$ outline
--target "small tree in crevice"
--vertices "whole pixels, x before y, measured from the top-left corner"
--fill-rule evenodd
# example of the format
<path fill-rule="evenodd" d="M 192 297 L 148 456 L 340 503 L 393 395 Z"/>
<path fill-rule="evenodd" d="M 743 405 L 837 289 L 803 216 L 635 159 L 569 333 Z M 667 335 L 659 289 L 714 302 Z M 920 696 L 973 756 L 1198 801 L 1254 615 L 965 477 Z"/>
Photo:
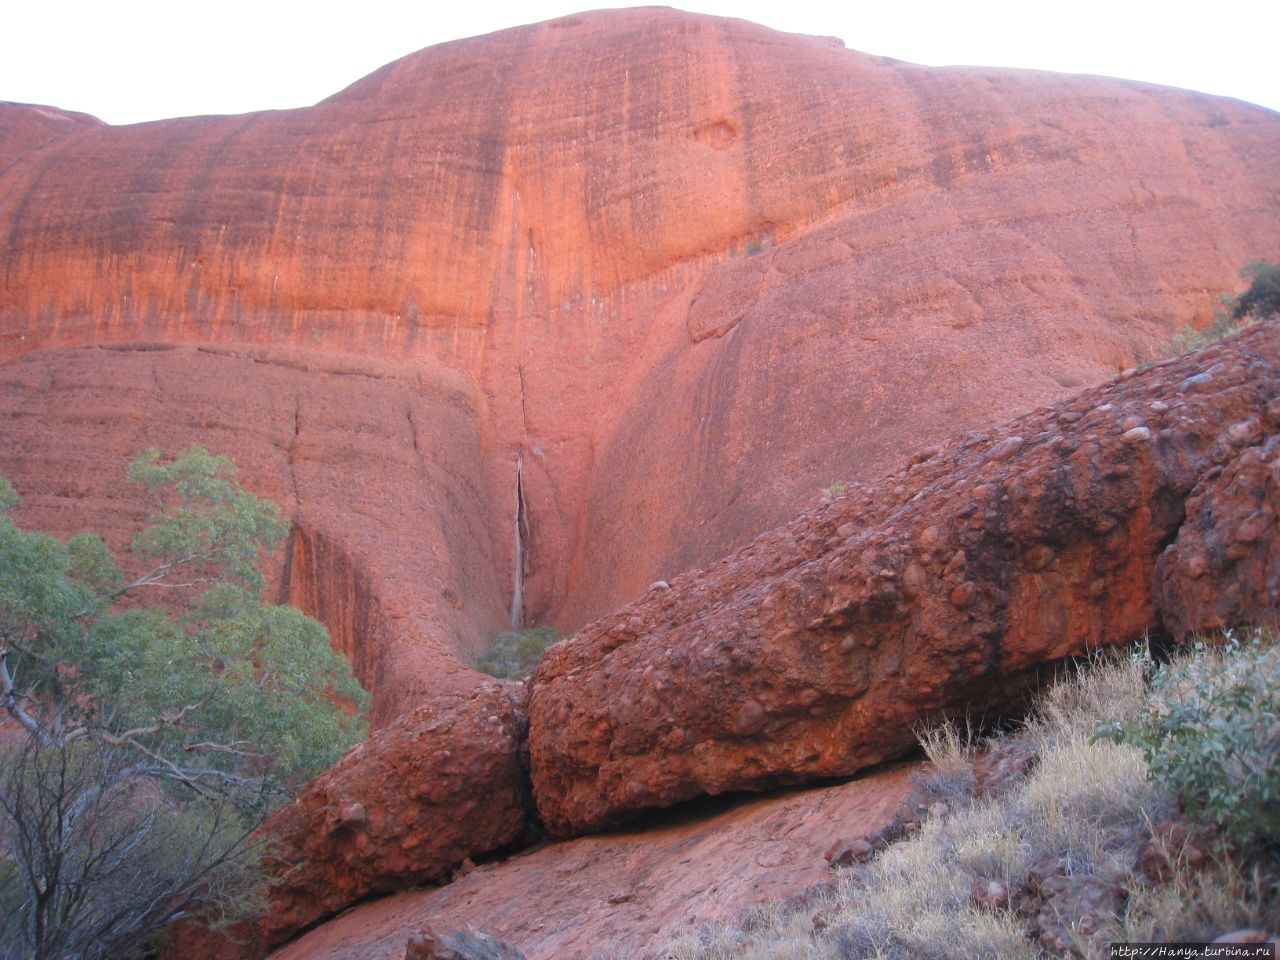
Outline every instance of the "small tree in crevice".
<path fill-rule="evenodd" d="M 495 638 L 484 655 L 475 665 L 478 670 L 500 679 L 517 680 L 527 679 L 533 672 L 546 650 L 561 639 L 553 627 L 544 626 L 502 633 Z"/>
<path fill-rule="evenodd" d="M 1195 351 L 1235 333 L 1250 323 L 1280 316 L 1280 265 L 1263 261 L 1252 261 L 1240 271 L 1241 276 L 1250 278 L 1251 282 L 1247 290 L 1237 297 L 1223 296 L 1213 322 L 1209 327 L 1198 330 L 1185 326 L 1176 333 L 1171 344 L 1174 356 Z"/>

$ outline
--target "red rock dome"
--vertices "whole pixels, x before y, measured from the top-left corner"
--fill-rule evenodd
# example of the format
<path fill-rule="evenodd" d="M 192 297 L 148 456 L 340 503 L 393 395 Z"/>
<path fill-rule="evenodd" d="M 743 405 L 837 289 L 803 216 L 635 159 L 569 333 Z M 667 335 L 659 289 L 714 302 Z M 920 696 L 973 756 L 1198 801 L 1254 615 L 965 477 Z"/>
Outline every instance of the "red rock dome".
<path fill-rule="evenodd" d="M 781 34 L 747 23 L 655 8 L 592 13 L 420 50 L 309 109 L 111 127 L 48 108 L 0 105 L 0 468 L 24 496 L 23 522 L 65 533 L 91 526 L 121 540 L 140 509 L 123 486 L 124 464 L 142 448 L 200 443 L 235 457 L 249 486 L 284 503 L 297 524 L 276 580 L 281 593 L 324 618 L 378 695 L 377 716 L 386 720 L 423 693 L 470 688 L 469 660 L 511 619 L 572 629 L 632 598 L 654 580 L 714 559 L 796 512 L 830 484 L 870 477 L 949 435 L 1004 420 L 1155 355 L 1179 324 L 1204 322 L 1247 260 L 1280 255 L 1280 116 L 1239 102 L 1124 81 L 976 68 L 926 68 L 852 52 L 833 40 Z"/>

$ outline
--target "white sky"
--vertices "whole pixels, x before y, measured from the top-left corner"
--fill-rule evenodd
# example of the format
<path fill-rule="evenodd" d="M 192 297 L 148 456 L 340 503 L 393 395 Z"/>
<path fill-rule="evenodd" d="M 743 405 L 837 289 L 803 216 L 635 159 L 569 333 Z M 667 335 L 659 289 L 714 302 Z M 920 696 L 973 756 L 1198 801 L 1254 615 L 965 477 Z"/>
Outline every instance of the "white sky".
<path fill-rule="evenodd" d="M 210 0 L 12 0 L 0 18 L 0 100 L 45 104 L 90 113 L 114 125 L 177 116 L 308 106 L 389 62 L 425 46 L 603 6 L 635 5 L 597 0 L 527 0 L 523 2 L 391 0 Z M 949 0 L 770 0 L 685 0 L 679 8 L 751 20 L 784 31 L 839 37 L 852 49 L 919 63 L 1007 66 L 1124 77 L 1230 96 L 1280 110 L 1280 4 L 1277 0 Z"/>

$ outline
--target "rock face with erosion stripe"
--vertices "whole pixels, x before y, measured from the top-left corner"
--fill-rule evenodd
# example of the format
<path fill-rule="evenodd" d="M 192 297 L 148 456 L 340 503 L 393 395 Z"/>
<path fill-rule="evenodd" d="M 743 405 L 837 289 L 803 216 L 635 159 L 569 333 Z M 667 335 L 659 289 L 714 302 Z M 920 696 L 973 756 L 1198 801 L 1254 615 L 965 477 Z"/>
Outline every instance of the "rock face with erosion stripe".
<path fill-rule="evenodd" d="M 286 504 L 297 533 L 276 561 L 279 594 L 324 620 L 375 694 L 375 723 L 384 724 L 431 695 L 463 693 L 482 680 L 466 667 L 511 622 L 574 628 L 642 594 L 648 584 L 712 562 L 798 512 L 832 482 L 864 480 L 902 466 L 911 452 L 1059 399 L 1158 353 L 1180 323 L 1204 323 L 1248 259 L 1280 256 L 1280 116 L 1239 102 L 1124 81 L 974 68 L 927 68 L 849 51 L 835 40 L 781 34 L 743 22 L 644 8 L 591 13 L 421 50 L 306 109 L 112 127 L 55 109 L 0 103 L 0 468 L 25 498 L 19 522 L 64 534 L 100 528 L 120 547 L 143 507 L 123 482 L 125 464 L 145 447 L 203 444 L 240 462 L 247 486 Z M 767 723 L 744 706 L 740 728 Z"/>
<path fill-rule="evenodd" d="M 956 439 L 875 482 L 860 484 L 718 562 L 601 619 L 549 652 L 534 675 L 528 703 L 534 794 L 547 828 L 562 835 L 602 829 L 640 811 L 697 796 L 842 776 L 902 754 L 914 745 L 916 725 L 932 716 L 998 710 L 1023 696 L 1041 668 L 1103 646 L 1132 641 L 1164 624 L 1155 589 L 1157 561 L 1173 542 L 1162 568 L 1166 582 L 1185 566 L 1226 590 L 1217 611 L 1226 622 L 1273 614 L 1278 586 L 1272 504 L 1275 447 L 1280 429 L 1280 321 L 1268 321 L 1213 348 L 1083 392 L 1064 404 L 1017 418 L 999 431 Z M 1166 607 L 1176 630 L 1195 606 L 1199 592 Z"/>

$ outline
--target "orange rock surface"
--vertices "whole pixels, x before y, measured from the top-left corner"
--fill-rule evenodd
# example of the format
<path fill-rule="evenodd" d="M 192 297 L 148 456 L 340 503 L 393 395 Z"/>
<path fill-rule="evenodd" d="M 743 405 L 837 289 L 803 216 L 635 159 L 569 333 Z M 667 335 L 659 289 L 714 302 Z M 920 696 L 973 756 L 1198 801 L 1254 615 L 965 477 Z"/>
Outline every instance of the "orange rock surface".
<path fill-rule="evenodd" d="M 474 684 L 464 664 L 510 619 L 572 629 L 634 597 L 652 581 L 713 560 L 803 508 L 826 485 L 877 475 L 931 442 L 1012 416 L 1153 355 L 1179 323 L 1204 321 L 1245 260 L 1280 256 L 1280 116 L 1236 102 L 1129 82 L 999 70 L 925 68 L 848 51 L 836 40 L 778 34 L 747 23 L 643 8 L 591 13 L 419 51 L 308 109 L 111 127 L 46 108 L 0 105 L 0 467 L 25 497 L 25 519 L 60 531 L 112 525 L 135 509 L 117 479 L 140 447 L 201 442 L 242 462 L 249 486 L 284 501 L 300 525 L 279 578 L 288 595 L 325 619 L 375 689 L 379 723 L 431 693 Z M 174 347 L 150 352 L 102 350 L 132 343 Z"/>
<path fill-rule="evenodd" d="M 1168 617 L 1180 629 L 1274 619 L 1280 580 L 1274 521 L 1276 450 L 1280 433 L 1280 320 L 1271 320 L 1211 348 L 1088 390 L 1051 409 L 1028 414 L 993 432 L 963 436 L 872 482 L 857 485 L 705 569 L 674 579 L 548 651 L 531 679 L 527 704 L 534 797 L 547 829 L 558 836 L 604 830 L 646 809 L 700 796 L 841 777 L 901 756 L 915 746 L 919 726 L 949 716 L 995 716 L 1024 700 L 1047 668 L 1106 646 L 1127 644 L 1165 627 L 1156 589 L 1158 560 L 1166 580 L 1178 569 L 1213 571 L 1187 602 L 1184 588 Z M 1221 591 L 1217 607 L 1194 602 Z"/>
<path fill-rule="evenodd" d="M 1244 453 L 1225 465 L 1221 474 L 1211 478 L 1195 490 L 1187 505 L 1187 518 L 1174 542 L 1161 558 L 1156 571 L 1156 589 L 1165 625 L 1180 641 L 1241 625 L 1267 625 L 1280 630 L 1280 435 L 1272 434 L 1263 441 L 1258 436 Z M 1231 425 L 1237 435 L 1260 434 L 1260 416 Z M 1273 422 L 1280 422 L 1280 400 L 1265 413 Z"/>
<path fill-rule="evenodd" d="M 890 824 L 913 789 L 908 769 L 896 767 L 841 785 L 708 805 L 704 809 L 656 817 L 642 828 L 537 847 L 501 862 L 482 864 L 442 888 L 413 890 L 357 906 L 271 954 L 271 960 L 403 960 L 408 937 L 426 924 L 438 930 L 475 928 L 513 944 L 531 960 L 585 960 L 600 956 L 653 957 L 670 939 L 705 922 L 730 920 L 754 905 L 785 899 L 833 879 L 823 853 L 834 843 L 850 837 L 873 836 Z"/>
<path fill-rule="evenodd" d="M 375 695 L 372 769 L 448 771 L 448 747 L 403 751 L 431 697 L 468 698 L 482 681 L 466 666 L 511 620 L 576 628 L 690 569 L 709 564 L 799 513 L 826 487 L 878 477 L 934 443 L 1003 422 L 1157 355 L 1181 323 L 1203 324 L 1248 259 L 1280 259 L 1280 116 L 1232 101 L 1123 81 L 1002 70 L 926 68 L 856 53 L 829 39 L 783 35 L 739 21 L 649 9 L 591 13 L 420 51 L 308 109 L 113 127 L 53 108 L 0 104 L 0 469 L 24 496 L 20 522 L 61 533 L 94 528 L 122 547 L 145 507 L 124 482 L 126 462 L 147 446 L 173 452 L 195 441 L 235 458 L 249 487 L 284 504 L 296 523 L 273 571 L 272 590 L 323 619 Z M 284 957 L 398 957 L 420 923 L 475 923 L 536 957 L 586 957 L 606 943 L 631 952 L 653 947 L 681 926 L 821 881 L 830 842 L 884 823 L 907 788 L 904 774 L 790 797 L 755 801 L 707 819 L 546 846 L 434 890 L 363 905 L 280 951 Z M 278 935 L 368 894 L 433 875 L 517 829 L 509 803 L 488 840 L 479 827 L 406 856 L 389 813 L 414 809 L 400 782 L 369 782 L 357 756 L 314 785 L 295 810 L 289 849 L 306 861 L 271 920 Z M 1209 519 L 1167 556 L 1168 606 L 1204 620 L 1237 616 L 1225 580 L 1264 590 L 1274 582 L 1274 490 L 1250 499 L 1275 470 L 1270 446 L 1200 481 L 1187 509 Z M 583 798 L 542 790 L 551 826 L 570 832 L 686 795 L 687 758 L 674 741 L 657 752 L 667 770 L 585 770 Z M 1129 518 L 1117 556 L 1134 558 L 1105 587 L 1107 636 L 1154 621 L 1146 559 L 1164 539 Z M 1049 641 L 1061 608 L 1037 600 L 1060 559 L 1028 548 L 1018 555 L 1016 602 L 1036 612 L 1013 631 L 1031 661 L 1071 652 Z M 920 563 L 941 611 L 958 620 L 994 619 L 1001 598 L 931 555 Z M 713 789 L 753 788 L 811 773 L 804 750 L 782 772 L 766 766 L 799 742 L 780 735 L 756 767 L 704 747 Z M 880 601 L 838 568 L 814 629 L 845 629 Z M 518 752 L 505 723 L 489 769 L 456 777 L 458 795 L 503 785 Z M 572 767 L 600 732 L 559 724 L 551 708 L 545 732 L 579 737 L 556 752 Z M 639 632 L 663 634 L 674 592 L 641 600 Z M 731 741 L 760 721 L 745 695 L 729 717 Z M 583 713 L 592 706 L 602 658 L 574 683 Z M 929 692 L 918 684 L 884 715 L 905 717 Z M 903 476 L 946 485 L 924 458 Z M 360 806 L 379 834 L 361 850 Z M 631 629 L 632 610 L 591 630 Z M 973 652 L 949 652 L 963 681 Z M 651 731 L 639 722 L 622 739 L 641 744 Z M 411 836 L 432 834 L 438 809 Z"/>

